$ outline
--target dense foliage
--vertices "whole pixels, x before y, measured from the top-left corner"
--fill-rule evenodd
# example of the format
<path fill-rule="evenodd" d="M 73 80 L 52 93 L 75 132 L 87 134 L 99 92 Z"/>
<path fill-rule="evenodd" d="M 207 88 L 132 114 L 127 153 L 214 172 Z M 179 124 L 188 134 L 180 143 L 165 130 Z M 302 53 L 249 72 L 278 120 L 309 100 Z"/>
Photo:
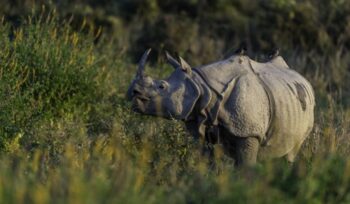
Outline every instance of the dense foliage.
<path fill-rule="evenodd" d="M 270 50 L 276 47 L 286 50 L 291 49 L 298 49 L 298 51 L 313 50 L 327 54 L 331 48 L 342 46 L 349 48 L 350 44 L 350 2 L 342 0 L 307 0 L 303 1 L 289 0 L 274 0 L 270 1 L 264 0 L 193 0 L 189 1 L 183 0 L 122 0 L 102 1 L 92 0 L 83 2 L 78 0 L 49 1 L 41 0 L 34 1 L 28 0 L 17 1 L 1 0 L 0 12 L 6 15 L 7 19 L 12 21 L 17 25 L 21 24 L 21 18 L 36 12 L 40 12 L 44 6 L 47 10 L 56 9 L 61 17 L 75 17 L 72 21 L 79 25 L 84 17 L 90 26 L 95 25 L 104 27 L 106 35 L 113 35 L 117 38 L 122 38 L 131 46 L 127 48 L 133 56 L 142 53 L 145 47 L 153 47 L 159 49 L 165 48 L 182 52 L 201 60 L 205 59 L 212 60 L 223 54 L 233 52 L 241 42 L 245 43 L 251 52 L 258 52 Z"/>
<path fill-rule="evenodd" d="M 215 202 L 256 203 L 350 203 L 350 106 L 349 78 L 350 2 L 341 0 L 321 1 L 312 0 L 300 1 L 291 0 L 255 1 L 198 0 L 92 1 L 14 1 L 0 0 L 0 12 L 4 17 L 0 25 L 0 203 L 104 203 L 108 202 L 129 203 L 211 203 Z M 232 160 L 223 155 L 219 145 L 215 147 L 216 164 L 209 163 L 206 157 L 200 154 L 200 145 L 185 131 L 181 122 L 139 115 L 130 111 L 130 105 L 125 99 L 125 92 L 136 70 L 135 60 L 146 47 L 154 47 L 159 54 L 164 48 L 181 53 L 192 64 L 197 65 L 220 59 L 232 53 L 241 43 L 245 44 L 251 57 L 264 60 L 266 53 L 276 47 L 281 48 L 281 54 L 292 68 L 303 74 L 312 84 L 316 93 L 316 121 L 314 130 L 303 146 L 297 162 L 291 166 L 281 159 L 263 162 L 254 167 L 242 169 L 234 169 Z M 171 71 L 157 54 L 152 55 L 154 64 L 146 70 L 155 77 L 164 77 Z"/>

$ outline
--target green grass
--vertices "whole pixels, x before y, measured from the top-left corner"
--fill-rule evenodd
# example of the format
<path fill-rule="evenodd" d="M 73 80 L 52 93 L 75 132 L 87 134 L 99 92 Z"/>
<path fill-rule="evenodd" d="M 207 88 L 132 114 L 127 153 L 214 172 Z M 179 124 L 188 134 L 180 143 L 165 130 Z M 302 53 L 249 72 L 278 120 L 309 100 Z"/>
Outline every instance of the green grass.
<path fill-rule="evenodd" d="M 0 24 L 0 94 L 1 98 L 0 103 L 0 203 L 171 203 L 350 203 L 350 160 L 348 156 L 350 152 L 350 110 L 347 104 L 348 97 L 346 88 L 348 84 L 346 66 L 350 59 L 347 54 L 336 54 L 342 51 L 335 51 L 333 55 L 299 54 L 292 52 L 286 56 L 288 63 L 304 74 L 313 84 L 317 96 L 316 121 L 315 128 L 300 152 L 298 161 L 292 166 L 280 159 L 260 163 L 254 167 L 238 170 L 233 167 L 233 161 L 222 154 L 220 148 L 216 147 L 216 166 L 210 166 L 206 157 L 201 156 L 199 146 L 185 130 L 180 122 L 139 115 L 130 111 L 130 105 L 124 98 L 127 87 L 135 72 L 137 66 L 131 63 L 125 54 L 116 52 L 112 44 L 94 44 L 95 38 L 93 32 L 86 34 L 71 29 L 67 24 L 58 22 L 55 18 L 41 20 L 32 18 L 15 30 L 7 23 Z M 147 70 L 157 76 L 164 76 L 170 70 L 156 69 Z"/>

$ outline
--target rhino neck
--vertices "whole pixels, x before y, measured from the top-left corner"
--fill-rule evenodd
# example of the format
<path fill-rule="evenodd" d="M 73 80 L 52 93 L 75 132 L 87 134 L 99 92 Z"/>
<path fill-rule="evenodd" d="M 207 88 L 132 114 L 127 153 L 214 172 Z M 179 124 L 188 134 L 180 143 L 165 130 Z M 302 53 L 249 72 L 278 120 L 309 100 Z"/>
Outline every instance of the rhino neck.
<path fill-rule="evenodd" d="M 206 126 L 210 126 L 217 125 L 217 115 L 218 115 L 221 98 L 222 98 L 220 93 L 219 93 L 208 84 L 205 75 L 203 75 L 199 69 L 195 68 L 194 67 L 192 78 L 199 88 L 201 93 L 200 97 L 196 104 L 196 107 L 189 118 L 191 121 L 195 120 L 200 124 L 205 124 Z"/>

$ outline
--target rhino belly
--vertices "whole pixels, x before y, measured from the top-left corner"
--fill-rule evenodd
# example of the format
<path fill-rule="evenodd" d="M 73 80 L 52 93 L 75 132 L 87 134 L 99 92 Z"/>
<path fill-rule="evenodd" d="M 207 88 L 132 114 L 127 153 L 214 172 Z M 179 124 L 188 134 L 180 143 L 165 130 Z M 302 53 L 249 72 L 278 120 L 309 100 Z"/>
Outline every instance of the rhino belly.
<path fill-rule="evenodd" d="M 314 104 L 315 106 L 313 91 L 311 86 L 304 78 L 294 71 L 287 69 L 277 70 L 272 73 L 263 73 L 259 75 L 264 84 L 265 88 L 268 92 L 272 108 L 272 118 L 270 126 L 265 139 L 262 144 L 259 154 L 260 158 L 265 158 L 280 157 L 286 155 L 295 146 L 302 143 L 308 135 L 313 126 L 314 120 Z"/>

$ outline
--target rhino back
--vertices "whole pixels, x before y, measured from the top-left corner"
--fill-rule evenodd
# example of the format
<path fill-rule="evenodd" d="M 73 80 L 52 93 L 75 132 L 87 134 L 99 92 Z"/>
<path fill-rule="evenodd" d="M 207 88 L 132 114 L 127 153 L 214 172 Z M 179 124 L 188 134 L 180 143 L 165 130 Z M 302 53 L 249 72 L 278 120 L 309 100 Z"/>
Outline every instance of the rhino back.
<path fill-rule="evenodd" d="M 274 157 L 279 157 L 284 155 L 290 151 L 293 147 L 303 142 L 310 132 L 313 126 L 314 120 L 314 110 L 315 102 L 313 89 L 307 80 L 299 74 L 293 70 L 288 68 L 280 68 L 268 63 L 259 63 L 252 61 L 251 64 L 254 71 L 261 80 L 269 96 L 272 109 L 271 112 L 271 120 L 269 129 L 266 135 L 266 139 L 263 143 L 260 156 L 263 158 Z"/>

